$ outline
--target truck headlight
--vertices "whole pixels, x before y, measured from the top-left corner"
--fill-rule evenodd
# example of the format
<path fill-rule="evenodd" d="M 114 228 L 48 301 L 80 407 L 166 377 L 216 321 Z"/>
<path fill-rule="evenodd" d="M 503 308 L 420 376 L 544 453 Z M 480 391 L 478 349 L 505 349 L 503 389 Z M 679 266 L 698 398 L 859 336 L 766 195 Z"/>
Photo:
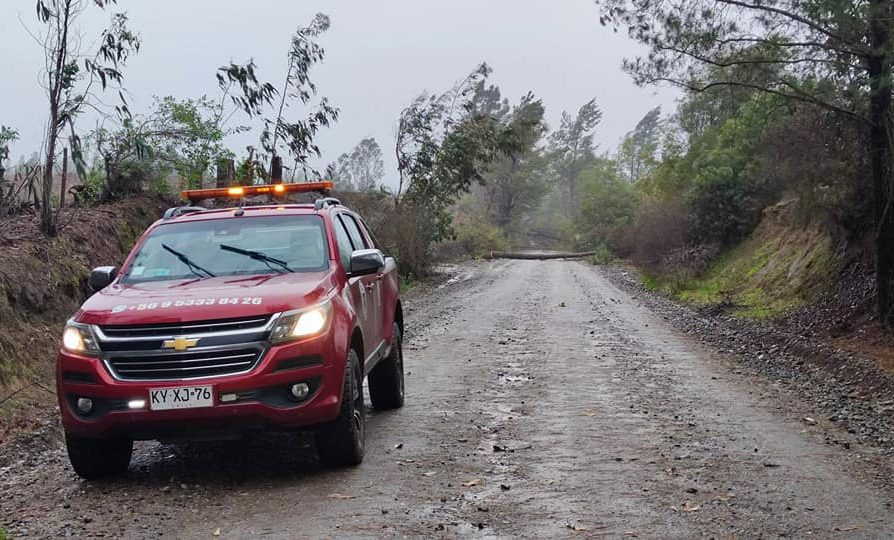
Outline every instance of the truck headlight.
<path fill-rule="evenodd" d="M 322 333 L 327 326 L 331 315 L 331 300 L 327 300 L 310 308 L 282 313 L 271 332 L 270 341 L 274 344 L 294 339 L 313 336 Z"/>
<path fill-rule="evenodd" d="M 99 354 L 99 348 L 96 340 L 89 326 L 69 320 L 66 326 L 63 335 L 62 343 L 65 350 L 75 353 L 85 355 L 95 356 Z"/>

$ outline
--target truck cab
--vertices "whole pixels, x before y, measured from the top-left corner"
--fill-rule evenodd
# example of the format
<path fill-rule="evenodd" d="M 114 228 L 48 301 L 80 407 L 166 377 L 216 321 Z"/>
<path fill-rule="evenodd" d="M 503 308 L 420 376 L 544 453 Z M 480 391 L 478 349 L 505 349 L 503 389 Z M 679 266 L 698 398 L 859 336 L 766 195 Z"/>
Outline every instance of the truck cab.
<path fill-rule="evenodd" d="M 314 430 L 321 462 L 330 465 L 352 465 L 362 462 L 365 442 L 364 379 L 368 377 L 370 400 L 376 409 L 400 408 L 405 400 L 402 343 L 404 325 L 395 260 L 385 254 L 362 218 L 332 198 L 309 204 L 279 204 L 207 210 L 193 207 L 172 209 L 143 234 L 120 268 L 100 267 L 91 272 L 90 285 L 96 291 L 67 323 L 57 361 L 57 390 L 69 457 L 76 473 L 88 479 L 124 472 L 129 466 L 134 440 L 228 439 L 263 430 Z"/>

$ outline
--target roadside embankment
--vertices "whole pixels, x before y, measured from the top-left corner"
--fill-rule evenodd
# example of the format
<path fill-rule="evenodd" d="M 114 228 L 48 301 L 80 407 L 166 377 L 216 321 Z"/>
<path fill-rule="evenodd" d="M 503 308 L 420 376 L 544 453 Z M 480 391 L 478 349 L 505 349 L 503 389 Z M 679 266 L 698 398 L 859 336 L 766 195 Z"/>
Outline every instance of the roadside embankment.
<path fill-rule="evenodd" d="M 77 309 L 89 293 L 87 282 L 90 269 L 97 265 L 119 265 L 144 229 L 161 216 L 168 203 L 153 197 L 137 197 L 115 203 L 89 208 L 70 208 L 60 215 L 61 232 L 54 238 L 47 238 L 39 231 L 37 215 L 22 215 L 0 222 L 0 401 L 0 441 L 13 430 L 27 427 L 35 417 L 28 412 L 42 408 L 54 401 L 52 372 L 55 356 L 64 323 Z"/>

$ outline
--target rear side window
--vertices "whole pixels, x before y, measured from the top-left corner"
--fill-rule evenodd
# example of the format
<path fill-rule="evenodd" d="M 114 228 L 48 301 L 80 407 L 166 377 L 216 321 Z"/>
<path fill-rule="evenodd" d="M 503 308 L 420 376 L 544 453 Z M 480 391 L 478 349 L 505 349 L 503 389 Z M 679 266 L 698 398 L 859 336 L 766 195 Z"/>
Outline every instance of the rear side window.
<path fill-rule="evenodd" d="M 342 219 L 333 219 L 333 225 L 334 226 L 340 259 L 345 272 L 350 272 L 350 266 L 351 254 L 353 250 L 350 238 L 341 220 Z"/>
<path fill-rule="evenodd" d="M 350 237 L 354 250 L 368 249 L 368 246 L 353 217 L 348 214 L 341 214 L 339 217 L 343 222 Z"/>
<path fill-rule="evenodd" d="M 372 231 L 366 223 L 362 218 L 358 218 L 358 223 L 361 229 L 365 234 L 366 238 L 367 238 L 371 248 L 381 249 L 377 240 L 373 234 Z"/>

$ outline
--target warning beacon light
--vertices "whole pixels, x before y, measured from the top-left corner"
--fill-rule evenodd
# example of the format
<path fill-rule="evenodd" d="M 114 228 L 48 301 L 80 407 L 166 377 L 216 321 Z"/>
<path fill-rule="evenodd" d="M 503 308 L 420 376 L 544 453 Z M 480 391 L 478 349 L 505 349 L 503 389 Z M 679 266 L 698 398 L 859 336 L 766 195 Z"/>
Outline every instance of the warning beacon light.
<path fill-rule="evenodd" d="M 181 192 L 181 197 L 193 203 L 209 199 L 238 199 L 260 195 L 284 196 L 290 193 L 318 192 L 327 193 L 333 189 L 333 181 L 318 181 L 320 182 L 277 184 L 269 184 L 246 186 L 236 186 L 225 188 L 220 188 L 185 190 Z"/>

